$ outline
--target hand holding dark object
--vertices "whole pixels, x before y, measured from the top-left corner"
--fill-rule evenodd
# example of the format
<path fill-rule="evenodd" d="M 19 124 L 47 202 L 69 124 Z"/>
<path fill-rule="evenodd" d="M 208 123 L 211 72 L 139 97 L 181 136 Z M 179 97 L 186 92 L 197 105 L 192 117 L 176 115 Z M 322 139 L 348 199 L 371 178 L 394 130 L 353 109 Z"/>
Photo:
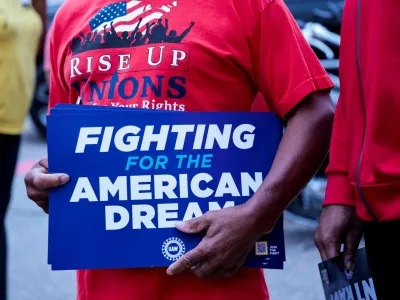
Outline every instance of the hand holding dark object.
<path fill-rule="evenodd" d="M 48 174 L 48 159 L 44 158 L 34 165 L 30 171 L 26 174 L 25 179 L 25 183 L 28 197 L 33 201 L 47 213 L 48 211 L 48 195 L 49 189 L 57 187 L 63 185 L 69 181 L 69 176 L 65 174 Z"/>
<path fill-rule="evenodd" d="M 315 237 L 315 242 L 319 250 L 322 260 L 324 261 L 340 255 L 341 245 L 344 244 L 344 262 L 347 269 L 353 272 L 354 266 L 354 260 L 362 235 L 362 225 L 361 221 L 357 216 L 354 207 L 341 205 L 332 205 L 324 208 L 320 220 Z"/>
<path fill-rule="evenodd" d="M 244 263 L 248 255 L 255 243 L 263 234 L 271 231 L 273 227 L 273 222 L 265 222 L 266 227 L 262 229 L 256 226 L 251 209 L 246 204 L 238 206 L 224 209 L 217 211 L 211 211 L 196 219 L 177 223 L 177 227 L 180 231 L 191 234 L 206 231 L 206 235 L 197 247 L 186 254 L 168 268 L 167 273 L 171 275 L 177 274 L 191 269 L 198 277 L 203 278 L 213 277 L 214 278 L 228 278 L 233 276 Z"/>

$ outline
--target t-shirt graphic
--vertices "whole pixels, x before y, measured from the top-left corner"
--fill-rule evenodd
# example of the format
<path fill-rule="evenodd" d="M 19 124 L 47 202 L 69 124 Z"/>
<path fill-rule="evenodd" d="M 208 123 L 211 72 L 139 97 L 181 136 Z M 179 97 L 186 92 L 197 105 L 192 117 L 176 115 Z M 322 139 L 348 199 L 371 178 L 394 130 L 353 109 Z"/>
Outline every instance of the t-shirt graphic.
<path fill-rule="evenodd" d="M 81 32 L 73 38 L 70 44 L 71 55 L 70 66 L 70 84 L 79 94 L 77 104 L 107 105 L 156 109 L 176 110 L 185 111 L 185 105 L 182 101 L 186 94 L 187 73 L 189 68 L 189 60 L 190 46 L 185 44 L 179 45 L 195 26 L 195 22 L 190 22 L 187 27 L 180 30 L 172 29 L 166 16 L 174 9 L 178 9 L 178 1 L 167 1 L 161 5 L 154 5 L 144 1 L 123 1 L 108 5 L 99 10 L 89 21 L 90 30 L 85 33 Z M 170 75 L 171 70 L 180 71 Z"/>
<path fill-rule="evenodd" d="M 190 31 L 194 25 L 193 21 L 182 33 L 178 34 L 177 30 L 171 29 L 169 27 L 168 19 L 162 19 L 162 16 L 178 5 L 176 0 L 169 4 L 154 8 L 151 4 L 147 4 L 142 1 L 130 1 L 129 3 L 125 2 L 120 2 L 106 6 L 97 13 L 89 22 L 92 31 L 85 35 L 82 33 L 74 39 L 71 44 L 71 49 L 74 54 L 90 50 L 110 48 L 117 48 L 141 46 L 145 44 L 166 43 L 180 43 Z"/>

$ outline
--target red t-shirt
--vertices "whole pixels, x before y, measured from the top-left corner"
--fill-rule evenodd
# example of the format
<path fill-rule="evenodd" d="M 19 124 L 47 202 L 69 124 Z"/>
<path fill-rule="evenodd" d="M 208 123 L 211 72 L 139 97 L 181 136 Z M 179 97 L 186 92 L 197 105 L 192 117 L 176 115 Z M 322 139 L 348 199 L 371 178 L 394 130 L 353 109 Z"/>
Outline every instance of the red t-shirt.
<path fill-rule="evenodd" d="M 83 1 L 67 0 L 55 18 L 50 44 L 51 68 L 50 108 L 58 103 L 79 103 L 89 105 L 101 105 L 186 111 L 250 111 L 257 93 L 261 92 L 269 108 L 282 118 L 311 92 L 332 87 L 332 83 L 303 37 L 293 18 L 282 0 L 177 0 L 151 0 L 143 1 L 99 0 Z M 78 271 L 78 300 L 123 300 L 144 299 L 148 300 L 247 299 L 265 300 L 269 298 L 262 270 L 243 269 L 231 280 L 200 280 L 190 273 L 169 277 L 165 274 L 165 269 Z"/>

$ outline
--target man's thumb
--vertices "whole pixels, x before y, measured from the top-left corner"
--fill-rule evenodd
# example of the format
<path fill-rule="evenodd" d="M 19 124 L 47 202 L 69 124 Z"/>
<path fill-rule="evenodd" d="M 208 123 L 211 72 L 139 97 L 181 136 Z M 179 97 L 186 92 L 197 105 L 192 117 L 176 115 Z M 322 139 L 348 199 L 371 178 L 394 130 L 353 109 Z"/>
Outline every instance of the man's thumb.
<path fill-rule="evenodd" d="M 201 217 L 184 221 L 177 221 L 175 224 L 176 228 L 182 232 L 187 233 L 198 233 L 208 228 L 208 223 L 206 219 L 203 215 Z"/>

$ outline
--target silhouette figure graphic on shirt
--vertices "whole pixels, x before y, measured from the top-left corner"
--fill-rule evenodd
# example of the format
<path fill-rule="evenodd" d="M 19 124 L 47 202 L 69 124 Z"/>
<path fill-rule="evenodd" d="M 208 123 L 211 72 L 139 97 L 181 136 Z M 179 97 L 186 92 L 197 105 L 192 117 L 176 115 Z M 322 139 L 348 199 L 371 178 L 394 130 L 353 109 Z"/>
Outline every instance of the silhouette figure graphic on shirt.
<path fill-rule="evenodd" d="M 133 46 L 141 46 L 145 44 L 147 39 L 148 39 L 149 29 L 150 27 L 154 26 L 155 22 L 154 22 L 150 25 L 146 24 L 146 32 L 143 36 L 143 33 L 139 32 L 138 31 L 135 35 L 135 41 L 130 45 Z"/>
<path fill-rule="evenodd" d="M 149 44 L 160 43 L 162 43 L 167 38 L 166 34 L 168 30 L 168 19 L 165 20 L 165 25 L 166 26 L 162 25 L 162 19 L 160 18 L 157 25 L 153 27 L 150 28 L 150 26 L 147 22 L 146 26 L 146 30 L 149 40 Z M 151 32 L 150 34 L 150 30 L 151 28 Z"/>
<path fill-rule="evenodd" d="M 166 38 L 165 36 L 164 42 L 173 43 L 180 43 L 183 39 L 190 31 L 193 27 L 195 23 L 193 22 L 192 21 L 190 25 L 181 35 L 177 36 L 177 34 L 176 30 L 171 30 L 168 36 Z"/>
<path fill-rule="evenodd" d="M 95 45 L 100 45 L 102 40 L 102 36 L 100 35 L 96 35 L 93 42 Z"/>
<path fill-rule="evenodd" d="M 96 31 L 85 34 L 81 33 L 70 41 L 70 47 L 73 54 L 81 53 L 90 50 L 113 48 L 124 48 L 142 46 L 146 44 L 165 43 L 181 43 L 183 39 L 187 36 L 196 23 L 191 22 L 189 27 L 179 35 L 177 34 L 177 30 L 171 29 L 167 35 L 169 27 L 169 20 L 160 18 L 156 24 L 156 22 L 146 23 L 145 26 L 146 30 L 142 32 L 140 28 L 143 28 L 142 23 L 143 19 L 140 18 L 135 28 L 132 32 L 124 31 L 118 33 L 113 21 L 111 23 L 103 25 L 102 35 Z"/>

